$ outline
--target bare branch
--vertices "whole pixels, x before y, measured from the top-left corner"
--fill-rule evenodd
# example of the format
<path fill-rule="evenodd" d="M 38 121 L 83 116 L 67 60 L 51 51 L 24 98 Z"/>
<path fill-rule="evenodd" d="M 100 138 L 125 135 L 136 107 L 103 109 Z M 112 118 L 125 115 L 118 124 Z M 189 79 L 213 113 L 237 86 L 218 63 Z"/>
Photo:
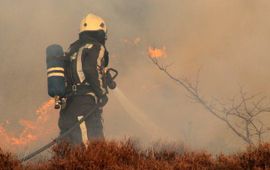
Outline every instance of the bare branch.
<path fill-rule="evenodd" d="M 252 95 L 248 96 L 246 92 L 245 93 L 242 87 L 240 90 L 240 97 L 235 96 L 230 100 L 230 104 L 225 104 L 216 99 L 214 104 L 211 104 L 204 99 L 201 95 L 199 91 L 199 72 L 194 84 L 190 82 L 187 78 L 182 79 L 174 77 L 171 73 L 167 70 L 170 65 L 164 66 L 160 64 L 156 58 L 152 58 L 149 56 L 150 59 L 156 67 L 172 80 L 176 82 L 176 83 L 187 91 L 187 96 L 194 101 L 200 104 L 210 113 L 222 121 L 239 137 L 248 144 L 252 145 L 256 143 L 261 143 L 263 134 L 269 132 L 270 128 L 265 128 L 263 122 L 258 119 L 258 116 L 264 113 L 270 112 L 270 107 L 261 106 L 265 99 L 265 96 L 258 99 L 257 98 L 258 95 Z M 233 123 L 233 119 L 240 121 L 240 122 Z M 218 106 L 215 106 L 217 102 Z"/>

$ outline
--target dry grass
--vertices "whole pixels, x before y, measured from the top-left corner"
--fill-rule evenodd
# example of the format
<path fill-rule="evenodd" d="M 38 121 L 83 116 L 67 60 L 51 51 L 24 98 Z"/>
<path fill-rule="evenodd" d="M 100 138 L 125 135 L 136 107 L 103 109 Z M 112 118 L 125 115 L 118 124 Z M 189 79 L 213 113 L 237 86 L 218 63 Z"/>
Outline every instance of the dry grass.
<path fill-rule="evenodd" d="M 0 169 L 3 170 L 1 169 L 9 170 L 18 169 L 18 170 L 23 168 L 21 164 L 12 154 L 7 152 L 3 152 L 3 151 L 0 147 Z"/>
<path fill-rule="evenodd" d="M 197 169 L 218 170 L 231 170 L 265 169 L 270 169 L 270 144 L 264 144 L 257 147 L 251 147 L 247 148 L 246 152 L 226 156 L 222 154 L 218 156 L 213 156 L 205 152 L 188 152 L 178 148 L 173 149 L 173 147 L 162 147 L 158 149 L 153 149 L 142 150 L 138 149 L 132 141 L 128 140 L 123 142 L 119 142 L 111 141 L 107 142 L 103 141 L 90 143 L 87 147 L 81 146 L 73 147 L 66 143 L 63 143 L 57 146 L 52 149 L 53 155 L 50 159 L 38 162 L 34 162 L 23 165 L 14 157 L 10 153 L 6 153 L 0 150 L 0 169 L 19 169 L 42 170 L 49 169 L 54 170 L 69 169 L 84 170 L 82 169 L 109 170 L 139 169 L 164 170 L 164 169 L 187 170 Z"/>

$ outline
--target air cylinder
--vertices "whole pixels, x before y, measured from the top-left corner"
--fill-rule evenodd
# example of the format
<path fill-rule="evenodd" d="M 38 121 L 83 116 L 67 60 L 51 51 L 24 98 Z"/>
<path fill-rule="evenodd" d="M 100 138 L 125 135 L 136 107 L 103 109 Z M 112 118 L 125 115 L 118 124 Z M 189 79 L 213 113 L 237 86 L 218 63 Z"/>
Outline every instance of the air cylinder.
<path fill-rule="evenodd" d="M 47 72 L 48 92 L 49 96 L 54 97 L 58 97 L 60 98 L 65 96 L 65 61 L 63 60 L 64 56 L 64 52 L 62 47 L 61 46 L 57 44 L 53 44 L 53 45 L 48 46 L 46 50 L 46 56 Z"/>

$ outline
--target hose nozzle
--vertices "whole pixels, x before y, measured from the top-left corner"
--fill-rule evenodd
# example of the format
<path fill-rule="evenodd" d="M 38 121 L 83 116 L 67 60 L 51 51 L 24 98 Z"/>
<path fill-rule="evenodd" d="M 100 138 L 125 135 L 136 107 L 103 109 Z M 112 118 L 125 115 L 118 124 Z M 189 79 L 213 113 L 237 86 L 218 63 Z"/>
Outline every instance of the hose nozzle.
<path fill-rule="evenodd" d="M 110 89 L 115 89 L 117 85 L 115 81 L 114 80 L 118 75 L 118 71 L 112 68 L 109 68 L 106 73 L 107 84 Z M 113 71 L 113 75 L 112 73 Z"/>

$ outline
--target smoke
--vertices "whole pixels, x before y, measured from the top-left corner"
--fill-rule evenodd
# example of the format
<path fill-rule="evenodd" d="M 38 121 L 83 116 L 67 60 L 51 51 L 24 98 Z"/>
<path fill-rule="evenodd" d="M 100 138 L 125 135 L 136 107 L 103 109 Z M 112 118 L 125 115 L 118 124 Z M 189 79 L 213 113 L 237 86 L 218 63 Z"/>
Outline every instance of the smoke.
<path fill-rule="evenodd" d="M 270 27 L 269 16 L 270 1 L 264 0 L 253 1 L 249 0 L 192 0 L 172 0 L 168 1 L 156 0 L 142 0 L 132 1 L 122 0 L 100 1 L 88 0 L 57 0 L 36 1 L 32 0 L 25 1 L 15 0 L 11 1 L 4 0 L 0 1 L 0 48 L 1 52 L 0 73 L 1 82 L 0 95 L 0 121 L 10 120 L 9 130 L 18 133 L 22 130 L 18 123 L 18 119 L 35 119 L 35 109 L 42 103 L 48 99 L 46 83 L 45 48 L 52 43 L 58 43 L 67 48 L 69 44 L 76 40 L 80 21 L 87 13 L 92 12 L 102 16 L 108 23 L 109 32 L 107 46 L 111 55 L 111 66 L 119 70 L 120 75 L 117 81 L 120 88 L 124 91 L 127 98 L 142 110 L 152 122 L 165 131 L 175 140 L 184 139 L 194 148 L 207 149 L 214 152 L 228 152 L 240 147 L 242 142 L 228 130 L 222 123 L 199 106 L 191 102 L 186 96 L 185 91 L 176 85 L 155 68 L 147 58 L 147 50 L 149 46 L 166 47 L 167 57 L 160 61 L 174 64 L 169 68 L 173 74 L 194 79 L 199 68 L 201 68 L 200 80 L 202 93 L 206 96 L 228 99 L 239 91 L 239 85 L 243 85 L 251 93 L 262 92 L 268 96 L 270 82 L 268 78 L 269 66 L 269 31 Z M 110 95 L 110 101 L 104 110 L 105 132 L 107 137 L 137 136 L 143 139 L 148 135 L 140 125 L 129 117 L 126 111 L 114 95 Z M 51 117 L 58 117 L 56 113 L 52 113 Z"/>

